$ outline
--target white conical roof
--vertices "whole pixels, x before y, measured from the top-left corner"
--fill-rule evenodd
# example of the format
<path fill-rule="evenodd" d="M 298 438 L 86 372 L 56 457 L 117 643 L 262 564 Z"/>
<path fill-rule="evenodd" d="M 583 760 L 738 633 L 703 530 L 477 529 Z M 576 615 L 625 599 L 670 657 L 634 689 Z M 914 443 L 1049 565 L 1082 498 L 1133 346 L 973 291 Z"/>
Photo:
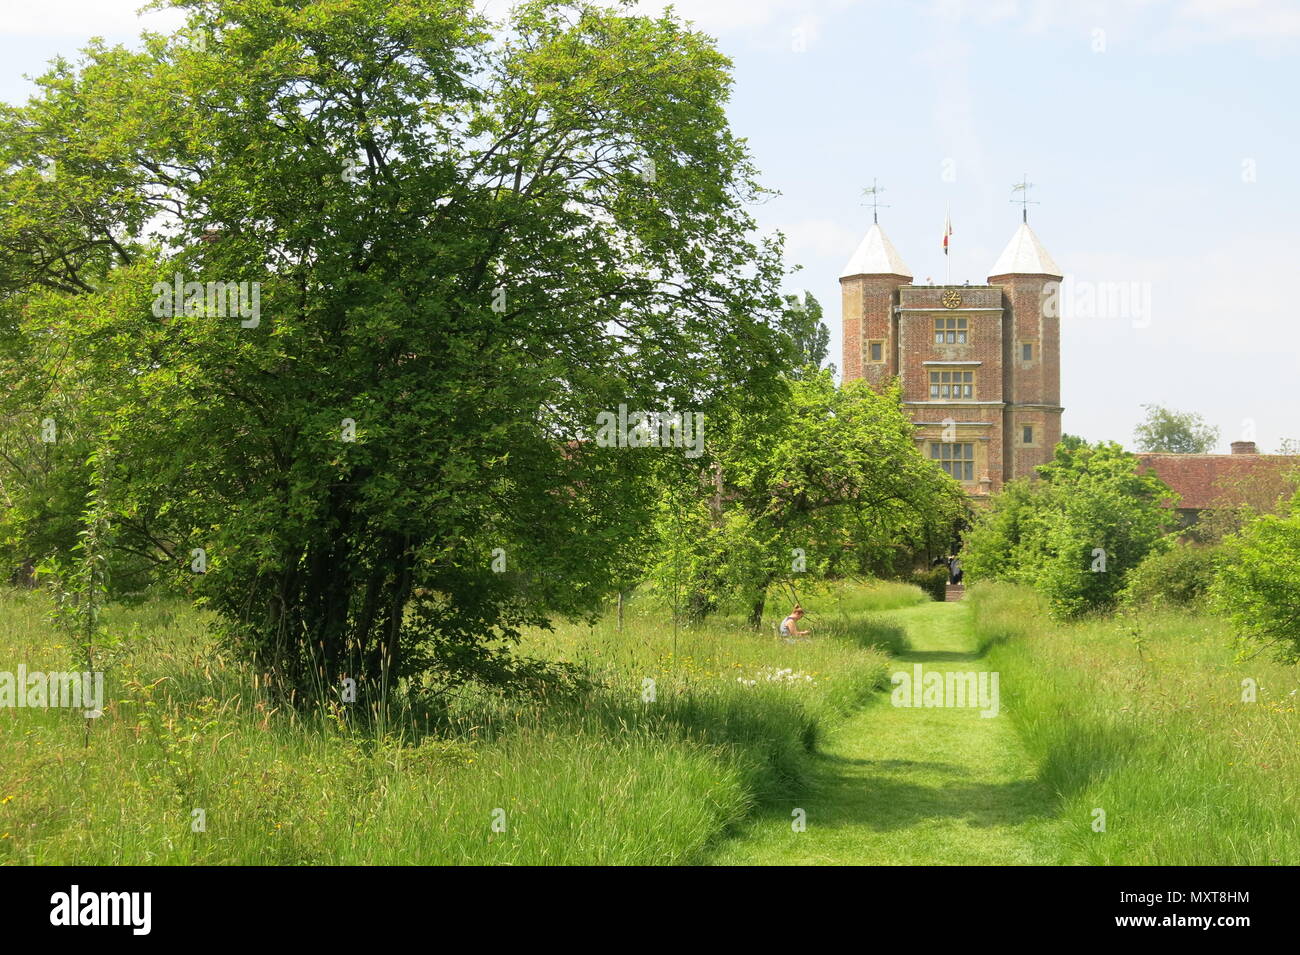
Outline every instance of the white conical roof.
<path fill-rule="evenodd" d="M 873 224 L 842 272 L 841 279 L 859 275 L 897 275 L 911 279 L 912 274 L 893 245 L 877 224 Z"/>
<path fill-rule="evenodd" d="M 990 277 L 1012 274 L 1037 275 L 1046 275 L 1061 278 L 1063 274 L 1031 228 L 1023 221 L 989 273 Z"/>

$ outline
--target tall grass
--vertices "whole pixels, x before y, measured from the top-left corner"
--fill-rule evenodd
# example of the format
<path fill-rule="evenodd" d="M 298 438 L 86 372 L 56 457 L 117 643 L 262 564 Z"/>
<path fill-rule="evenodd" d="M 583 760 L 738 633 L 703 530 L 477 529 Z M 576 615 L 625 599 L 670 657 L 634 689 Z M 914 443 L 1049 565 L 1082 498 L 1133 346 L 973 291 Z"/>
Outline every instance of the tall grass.
<path fill-rule="evenodd" d="M 1089 620 L 1071 625 L 1051 625 L 1031 590 L 983 583 L 971 591 L 977 635 L 990 652 L 990 665 L 1000 671 L 1003 699 L 1061 804 L 1059 822 L 1042 833 L 1062 863 L 1097 865 L 1300 865 L 1300 670 L 1259 658 L 1237 660 L 1228 626 L 1214 618 L 1170 610 Z M 1257 700 L 1243 701 L 1245 680 L 1255 681 Z M 1097 811 L 1104 812 L 1104 831 L 1096 831 Z"/>
<path fill-rule="evenodd" d="M 761 802 L 800 780 L 807 752 L 827 725 L 887 682 L 887 649 L 902 640 L 898 632 L 871 619 L 872 612 L 924 600 L 915 587 L 843 585 L 805 599 L 817 637 L 792 645 L 726 617 L 689 629 L 633 604 L 620 631 L 614 619 L 530 633 L 519 652 L 580 665 L 595 686 L 586 696 L 511 700 L 479 687 L 459 694 L 437 726 L 408 720 L 380 735 L 356 729 L 336 714 L 299 715 L 269 706 L 247 669 L 211 644 L 203 615 L 165 600 L 111 611 L 105 629 L 122 640 L 96 655 L 108 673 L 105 716 L 90 722 L 67 710 L 0 709 L 0 864 L 668 864 L 698 861 L 709 844 Z M 47 603 L 40 593 L 4 592 L 0 594 L 0 670 L 83 668 L 49 620 Z"/>

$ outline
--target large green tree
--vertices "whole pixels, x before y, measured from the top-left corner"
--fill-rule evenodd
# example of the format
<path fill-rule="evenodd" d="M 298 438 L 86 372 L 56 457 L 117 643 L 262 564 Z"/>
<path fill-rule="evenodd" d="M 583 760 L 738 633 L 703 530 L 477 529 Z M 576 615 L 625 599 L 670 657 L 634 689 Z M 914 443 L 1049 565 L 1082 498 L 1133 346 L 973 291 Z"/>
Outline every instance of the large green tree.
<path fill-rule="evenodd" d="M 56 62 L 31 102 L 0 117 L 0 231 L 6 413 L 41 421 L 54 394 L 79 394 L 79 434 L 97 456 L 91 495 L 112 510 L 113 538 L 183 577 L 284 692 L 321 694 L 349 675 L 378 697 L 400 674 L 423 672 L 439 686 L 477 676 L 506 681 L 522 674 L 506 649 L 521 625 L 592 611 L 629 565 L 652 499 L 647 483 L 655 449 L 601 448 L 591 439 L 599 412 L 619 407 L 696 409 L 706 414 L 740 388 L 757 408 L 781 391 L 775 373 L 790 360 L 790 337 L 781 329 L 779 245 L 755 239 L 747 205 L 760 191 L 742 143 L 727 129 L 728 60 L 669 14 L 654 19 L 572 3 L 524 2 L 494 28 L 465 0 L 176 0 L 191 16 L 183 37 L 149 36 L 143 51 L 92 46 L 78 65 Z M 246 284 L 237 315 L 205 283 Z M 202 282 L 199 295 L 171 301 L 174 283 Z"/>

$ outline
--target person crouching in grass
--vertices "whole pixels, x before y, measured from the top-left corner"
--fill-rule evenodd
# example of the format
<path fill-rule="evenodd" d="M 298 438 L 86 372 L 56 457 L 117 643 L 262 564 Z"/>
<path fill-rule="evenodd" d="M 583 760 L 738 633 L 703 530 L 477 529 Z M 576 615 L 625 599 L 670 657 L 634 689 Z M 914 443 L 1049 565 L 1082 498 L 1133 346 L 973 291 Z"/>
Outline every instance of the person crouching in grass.
<path fill-rule="evenodd" d="M 787 638 L 792 638 L 809 635 L 810 630 L 799 630 L 799 624 L 805 613 L 802 607 L 796 604 L 790 614 L 782 620 L 779 628 L 780 636 Z"/>

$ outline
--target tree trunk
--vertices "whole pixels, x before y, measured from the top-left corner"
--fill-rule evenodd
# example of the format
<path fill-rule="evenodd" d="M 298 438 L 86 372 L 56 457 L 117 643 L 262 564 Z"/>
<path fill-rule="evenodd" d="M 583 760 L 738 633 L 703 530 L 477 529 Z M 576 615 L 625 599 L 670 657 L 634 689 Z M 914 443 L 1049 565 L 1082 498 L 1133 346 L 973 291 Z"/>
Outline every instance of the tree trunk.
<path fill-rule="evenodd" d="M 410 595 L 413 560 L 409 536 L 403 540 L 389 608 L 388 633 L 381 663 L 381 695 L 382 705 L 386 708 L 388 694 L 400 660 L 400 638 L 404 609 Z"/>
<path fill-rule="evenodd" d="M 761 627 L 766 600 L 766 594 L 767 588 L 763 587 L 759 592 L 753 604 L 749 620 L 749 624 L 752 630 L 759 631 Z"/>

